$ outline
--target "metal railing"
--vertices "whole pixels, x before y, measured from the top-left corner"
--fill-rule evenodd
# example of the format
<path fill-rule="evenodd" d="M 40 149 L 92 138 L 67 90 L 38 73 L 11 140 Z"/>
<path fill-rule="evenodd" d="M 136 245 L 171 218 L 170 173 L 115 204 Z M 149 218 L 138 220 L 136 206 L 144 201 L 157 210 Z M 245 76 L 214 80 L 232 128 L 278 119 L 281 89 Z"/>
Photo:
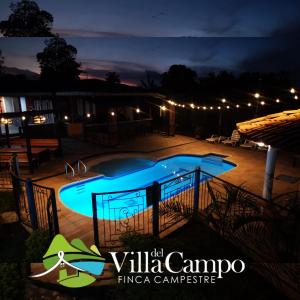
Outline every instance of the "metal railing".
<path fill-rule="evenodd" d="M 71 178 L 75 176 L 75 171 L 73 167 L 67 162 L 65 164 L 65 173 L 67 178 Z"/>
<path fill-rule="evenodd" d="M 95 243 L 97 245 L 101 245 L 105 247 L 113 247 L 120 246 L 120 238 L 121 234 L 131 232 L 139 232 L 143 234 L 151 233 L 150 223 L 151 221 L 151 216 L 148 209 L 147 198 L 147 189 L 136 189 L 134 190 L 128 190 L 120 192 L 102 193 L 93 193 L 92 196 L 93 218 L 93 224 Z"/>
<path fill-rule="evenodd" d="M 77 163 L 77 167 L 78 175 L 82 175 L 81 176 L 86 174 L 87 172 L 87 168 L 86 164 L 84 164 L 82 160 L 79 160 Z"/>
<path fill-rule="evenodd" d="M 30 179 L 25 180 L 19 177 L 17 157 L 13 155 L 10 165 L 10 174 L 12 181 L 12 186 L 14 198 L 16 203 L 17 213 L 20 221 L 34 230 L 39 229 L 48 230 L 51 237 L 59 233 L 59 226 L 57 212 L 55 192 L 54 189 L 39 185 L 35 183 Z"/>
<path fill-rule="evenodd" d="M 12 184 L 10 172 L 10 166 L 9 162 L 5 163 L 1 163 L 0 168 L 0 190 L 11 190 L 12 188 Z"/>
<path fill-rule="evenodd" d="M 120 245 L 120 235 L 125 232 L 137 232 L 145 234 L 152 234 L 158 236 L 179 227 L 183 222 L 196 213 L 204 223 L 242 250 L 257 263 L 257 271 L 267 279 L 282 287 L 282 291 L 290 290 L 294 293 L 299 294 L 300 283 L 294 278 L 300 278 L 298 264 L 300 257 L 300 248 L 294 242 L 299 234 L 299 226 L 293 229 L 294 235 L 287 240 L 285 235 L 281 232 L 287 224 L 294 221 L 293 209 L 288 204 L 285 208 L 281 200 L 279 205 L 271 202 L 246 190 L 242 187 L 234 185 L 198 169 L 162 183 L 157 183 L 145 188 L 129 191 L 121 191 L 110 193 L 92 193 L 94 234 L 95 244 L 102 247 L 113 248 Z M 289 257 L 288 264 L 280 256 L 284 253 Z M 282 225 L 281 230 L 277 227 Z"/>

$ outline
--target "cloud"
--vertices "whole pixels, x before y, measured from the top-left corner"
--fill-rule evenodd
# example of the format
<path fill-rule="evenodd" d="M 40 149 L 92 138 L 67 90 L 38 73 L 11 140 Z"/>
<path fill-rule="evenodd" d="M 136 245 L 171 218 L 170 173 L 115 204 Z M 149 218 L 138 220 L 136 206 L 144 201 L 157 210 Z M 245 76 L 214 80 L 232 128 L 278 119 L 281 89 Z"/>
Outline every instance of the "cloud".
<path fill-rule="evenodd" d="M 85 77 L 103 79 L 108 72 L 117 72 L 120 76 L 122 82 L 126 83 L 135 84 L 139 84 L 142 79 L 145 79 L 146 71 L 150 69 L 148 65 L 131 62 L 121 61 L 108 60 L 90 59 L 82 59 L 82 68 L 85 74 L 87 74 L 82 76 Z M 156 80 L 159 77 L 153 75 L 158 73 L 154 71 L 150 71 Z"/>
<path fill-rule="evenodd" d="M 300 22 L 298 19 L 297 21 L 289 22 L 289 23 L 275 29 L 271 34 L 271 36 L 276 37 L 281 36 L 285 37 L 289 37 L 300 38 Z"/>
<path fill-rule="evenodd" d="M 299 55 L 300 41 L 299 39 L 287 38 L 280 38 L 276 39 L 277 43 L 274 43 L 274 46 L 262 52 L 259 52 L 245 59 L 240 63 L 239 68 L 242 71 L 269 72 L 274 72 L 285 71 L 289 73 L 292 79 L 300 82 L 300 61 L 298 58 Z M 269 38 L 270 42 L 276 38 Z"/>
<path fill-rule="evenodd" d="M 75 29 L 69 29 L 59 28 L 55 28 L 55 31 L 60 35 L 64 37 L 138 37 L 138 36 L 132 33 L 115 32 L 111 31 L 99 31 L 95 30 Z"/>

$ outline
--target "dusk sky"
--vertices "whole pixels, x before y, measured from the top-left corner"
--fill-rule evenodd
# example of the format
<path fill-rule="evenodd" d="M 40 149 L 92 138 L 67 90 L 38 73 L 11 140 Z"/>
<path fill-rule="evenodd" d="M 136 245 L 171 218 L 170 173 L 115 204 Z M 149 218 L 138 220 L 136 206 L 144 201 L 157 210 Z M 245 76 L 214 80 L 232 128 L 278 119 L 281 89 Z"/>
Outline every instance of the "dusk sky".
<path fill-rule="evenodd" d="M 218 1 L 180 0 L 166 1 L 162 0 L 150 1 L 123 0 L 109 1 L 90 0 L 86 1 L 79 0 L 75 1 L 67 0 L 62 1 L 45 0 L 36 2 L 55 17 L 53 32 L 57 32 L 78 49 L 78 61 L 82 63 L 82 68 L 92 77 L 102 78 L 107 71 L 115 71 L 120 73 L 123 82 L 138 83 L 146 71 L 164 72 L 173 64 L 184 64 L 196 70 L 200 75 L 210 71 L 226 69 L 233 72 L 250 71 L 259 71 L 266 72 L 288 70 L 297 81 L 300 77 L 299 47 L 300 43 L 300 1 L 253 1 L 245 3 L 236 0 Z M 37 38 L 0 38 L 0 47 L 5 58 L 5 66 L 13 68 L 24 69 L 39 73 L 39 68 L 35 55 L 44 48 L 43 39 Z M 11 0 L 0 0 L 0 20 L 7 19 Z"/>
<path fill-rule="evenodd" d="M 154 0 L 150 1 L 136 0 L 67 0 L 60 1 L 53 0 L 36 0 L 41 8 L 51 13 L 54 17 L 54 32 L 76 36 L 117 36 L 121 35 L 138 36 L 161 36 L 165 37 L 192 36 L 249 36 L 254 37 L 271 36 L 275 34 L 291 33 L 300 28 L 299 14 L 300 0 L 254 0 L 250 1 L 232 0 Z M 6 19 L 9 13 L 9 5 L 13 0 L 0 0 L 0 19 Z"/>

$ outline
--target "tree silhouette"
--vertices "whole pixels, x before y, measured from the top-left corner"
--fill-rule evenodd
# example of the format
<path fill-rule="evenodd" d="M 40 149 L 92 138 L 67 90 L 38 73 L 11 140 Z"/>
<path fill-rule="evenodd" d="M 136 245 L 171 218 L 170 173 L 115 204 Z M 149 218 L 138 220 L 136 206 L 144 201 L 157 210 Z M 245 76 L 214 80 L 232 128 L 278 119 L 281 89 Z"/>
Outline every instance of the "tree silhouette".
<path fill-rule="evenodd" d="M 2 50 L 0 50 L 0 75 L 2 72 L 2 66 L 4 62 L 4 57 L 2 55 Z"/>
<path fill-rule="evenodd" d="M 37 54 L 37 59 L 40 65 L 41 72 L 40 76 L 42 80 L 57 81 L 68 81 L 79 80 L 79 76 L 81 72 L 80 67 L 80 63 L 76 62 L 77 50 L 74 46 L 70 45 L 62 38 L 56 36 L 44 42 L 46 46 L 43 51 Z"/>
<path fill-rule="evenodd" d="M 154 80 L 151 76 L 151 72 L 147 71 L 145 72 L 146 74 L 146 78 L 140 81 L 143 88 L 150 90 L 152 90 L 156 88 L 156 85 Z"/>
<path fill-rule="evenodd" d="M 197 85 L 197 73 L 191 69 L 183 65 L 172 65 L 167 72 L 162 75 L 162 87 L 170 91 L 180 92 L 183 91 L 193 90 Z"/>
<path fill-rule="evenodd" d="M 118 73 L 114 72 L 108 72 L 106 75 L 105 79 L 108 84 L 112 85 L 116 84 L 120 84 L 120 77 Z"/>
<path fill-rule="evenodd" d="M 16 37 L 43 37 L 54 36 L 51 32 L 52 25 L 53 21 L 53 16 L 49 13 L 43 10 L 41 10 L 36 2 L 27 0 L 22 0 L 21 2 L 15 3 L 11 3 L 10 8 L 12 12 L 8 19 L 0 22 L 0 29 L 1 33 L 5 36 Z"/>

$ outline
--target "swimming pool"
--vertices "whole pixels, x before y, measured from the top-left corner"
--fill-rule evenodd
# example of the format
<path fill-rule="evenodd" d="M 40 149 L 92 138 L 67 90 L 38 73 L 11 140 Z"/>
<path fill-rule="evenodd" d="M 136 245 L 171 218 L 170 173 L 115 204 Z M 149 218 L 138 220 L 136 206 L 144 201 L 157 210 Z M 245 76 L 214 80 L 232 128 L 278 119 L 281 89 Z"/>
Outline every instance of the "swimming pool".
<path fill-rule="evenodd" d="M 107 193 L 143 188 L 151 185 L 155 181 L 161 183 L 176 178 L 182 179 L 184 175 L 199 166 L 203 171 L 215 176 L 219 175 L 236 167 L 234 164 L 226 161 L 220 156 L 209 154 L 204 156 L 186 155 L 177 155 L 160 160 L 156 162 L 144 159 L 146 167 L 142 169 L 134 170 L 111 177 L 103 176 L 99 176 L 67 185 L 60 190 L 60 199 L 64 205 L 80 214 L 87 216 L 92 217 L 92 208 L 91 193 Z M 121 219 L 122 215 L 118 211 L 125 208 L 127 209 L 127 216 L 135 214 L 147 208 L 146 190 L 142 190 L 136 195 L 128 192 L 124 193 L 114 193 L 106 196 L 106 198 L 102 197 L 97 197 L 98 218 L 109 220 Z M 181 192 L 187 188 L 192 187 L 192 184 L 187 184 L 182 180 L 182 186 L 180 190 L 180 181 L 176 189 L 177 193 Z M 112 209 L 116 211 L 115 215 L 110 213 Z M 141 158 L 137 158 L 140 166 L 141 164 Z"/>

